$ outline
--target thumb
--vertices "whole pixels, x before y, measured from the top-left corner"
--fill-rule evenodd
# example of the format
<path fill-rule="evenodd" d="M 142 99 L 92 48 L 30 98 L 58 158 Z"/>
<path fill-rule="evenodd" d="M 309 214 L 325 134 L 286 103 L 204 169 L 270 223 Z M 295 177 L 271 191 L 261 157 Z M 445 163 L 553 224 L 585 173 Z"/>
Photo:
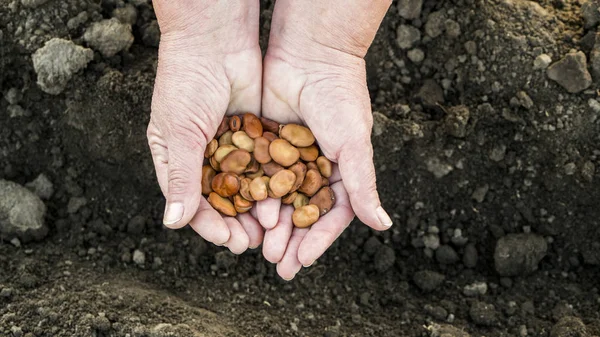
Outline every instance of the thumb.
<path fill-rule="evenodd" d="M 170 228 L 180 228 L 188 224 L 196 213 L 200 204 L 201 194 L 201 187 L 203 156 L 206 142 L 204 135 L 197 135 L 194 133 L 177 132 L 168 142 L 168 165 L 167 180 L 166 184 L 167 188 L 166 194 L 167 204 L 165 210 L 163 221 L 164 225 Z"/>
<path fill-rule="evenodd" d="M 343 146 L 339 156 L 338 164 L 343 183 L 349 197 L 354 212 L 361 221 L 370 227 L 376 230 L 387 230 L 392 224 L 392 220 L 381 205 L 376 185 L 376 176 L 373 161 L 373 150 L 370 139 L 370 132 L 366 132 L 361 136 L 356 136 L 353 141 L 348 142 Z"/>

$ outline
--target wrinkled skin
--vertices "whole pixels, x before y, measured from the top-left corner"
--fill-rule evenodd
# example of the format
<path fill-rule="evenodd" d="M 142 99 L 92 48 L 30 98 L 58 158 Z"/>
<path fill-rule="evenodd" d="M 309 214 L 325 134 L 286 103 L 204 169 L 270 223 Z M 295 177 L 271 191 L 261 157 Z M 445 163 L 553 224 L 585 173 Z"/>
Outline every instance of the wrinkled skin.
<path fill-rule="evenodd" d="M 285 25 L 285 17 L 290 15 L 290 4 L 282 1 L 276 5 L 269 46 L 262 67 L 258 39 L 258 6 L 243 4 L 230 25 L 206 24 L 202 27 L 192 27 L 198 20 L 183 22 L 173 19 L 183 12 L 180 6 L 163 0 L 157 0 L 155 6 L 162 34 L 158 70 L 148 135 L 159 182 L 169 204 L 183 204 L 183 216 L 169 219 L 180 208 L 168 206 L 165 215 L 165 226 L 178 229 L 189 223 L 204 239 L 219 245 L 225 245 L 233 252 L 238 254 L 263 242 L 263 254 L 268 261 L 276 263 L 279 275 L 286 280 L 292 279 L 303 265 L 308 266 L 321 256 L 356 216 L 367 225 L 377 230 L 388 229 L 392 221 L 382 208 L 377 194 L 370 139 L 372 118 L 363 57 L 373 37 L 369 35 L 364 42 L 344 48 L 311 39 L 309 34 Z M 223 115 L 249 111 L 258 115 L 262 110 L 263 116 L 281 122 L 306 124 L 313 132 L 325 156 L 335 163 L 331 186 L 336 196 L 336 203 L 332 210 L 309 229 L 294 228 L 291 222 L 292 206 L 282 206 L 279 198 L 259 202 L 248 214 L 222 218 L 200 194 L 202 155 L 207 143 L 214 135 Z M 202 9 L 207 17 L 229 6 L 218 2 Z M 188 6 L 201 6 L 190 0 Z M 199 36 L 198 31 L 209 32 Z"/>

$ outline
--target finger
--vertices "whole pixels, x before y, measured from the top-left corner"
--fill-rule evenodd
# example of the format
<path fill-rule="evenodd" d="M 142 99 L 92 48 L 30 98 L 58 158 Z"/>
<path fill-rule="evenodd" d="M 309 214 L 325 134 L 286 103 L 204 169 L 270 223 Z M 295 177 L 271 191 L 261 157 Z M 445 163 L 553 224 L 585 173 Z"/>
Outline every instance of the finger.
<path fill-rule="evenodd" d="M 167 144 L 164 137 L 160 131 L 151 120 L 147 129 L 147 136 L 152 158 L 154 165 L 158 182 L 163 195 L 167 195 L 168 187 L 168 153 Z"/>
<path fill-rule="evenodd" d="M 231 234 L 228 241 L 224 245 L 229 248 L 232 253 L 237 254 L 241 254 L 248 249 L 249 242 L 249 238 L 246 232 L 240 223 L 236 218 L 232 217 L 224 217 L 224 220 L 228 227 Z"/>
<path fill-rule="evenodd" d="M 257 218 L 261 225 L 266 229 L 270 229 L 276 226 L 279 216 L 279 212 L 281 205 L 281 199 L 267 198 L 267 199 L 257 202 L 256 206 Z"/>
<path fill-rule="evenodd" d="M 218 245 L 223 245 L 230 239 L 230 231 L 222 216 L 215 210 L 212 207 L 205 198 L 201 198 L 200 204 L 197 212 L 190 222 L 190 226 L 203 238 L 208 241 Z"/>
<path fill-rule="evenodd" d="M 298 250 L 298 258 L 302 265 L 307 267 L 313 264 L 333 243 L 349 225 L 354 217 L 354 213 L 350 204 L 348 195 L 346 192 L 342 183 L 338 182 L 330 186 L 334 192 L 336 200 L 334 207 L 314 224 L 310 228 L 301 243 Z"/>
<path fill-rule="evenodd" d="M 301 242 L 309 230 L 305 228 L 293 228 L 292 235 L 287 246 L 285 253 L 281 261 L 277 265 L 277 272 L 283 279 L 288 281 L 292 280 L 302 267 L 302 265 L 298 259 L 298 249 Z"/>
<path fill-rule="evenodd" d="M 345 144 L 340 153 L 338 163 L 340 172 L 344 186 L 349 196 L 350 202 L 354 212 L 362 222 L 376 230 L 387 230 L 392 224 L 392 220 L 381 205 L 376 185 L 376 179 L 375 170 L 373 162 L 373 149 L 371 144 L 369 134 Z"/>
<path fill-rule="evenodd" d="M 249 213 L 243 213 L 236 216 L 238 220 L 247 234 L 249 238 L 249 242 L 248 246 L 251 250 L 259 247 L 263 240 L 264 234 L 264 230 L 257 220 Z"/>
<path fill-rule="evenodd" d="M 264 237 L 263 250 L 263 255 L 268 262 L 277 263 L 282 260 L 292 233 L 293 225 L 291 220 L 294 209 L 292 206 L 285 205 L 281 209 L 278 224 L 273 228 L 267 230 Z"/>

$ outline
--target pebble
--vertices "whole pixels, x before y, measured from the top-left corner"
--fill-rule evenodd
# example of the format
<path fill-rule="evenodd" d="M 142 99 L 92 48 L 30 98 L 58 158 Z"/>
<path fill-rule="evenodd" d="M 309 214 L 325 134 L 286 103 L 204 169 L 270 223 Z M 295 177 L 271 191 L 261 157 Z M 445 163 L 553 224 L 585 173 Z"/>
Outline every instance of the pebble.
<path fill-rule="evenodd" d="M 71 197 L 67 206 L 67 211 L 70 215 L 71 214 L 77 213 L 80 209 L 86 205 L 87 205 L 87 199 L 84 197 Z"/>
<path fill-rule="evenodd" d="M 25 7 L 30 8 L 34 8 L 38 7 L 43 4 L 49 1 L 47 0 L 21 0 L 22 5 Z"/>
<path fill-rule="evenodd" d="M 230 251 L 222 250 L 224 251 L 217 252 L 215 255 L 215 260 L 216 264 L 219 269 L 229 270 L 234 266 L 237 264 L 237 260 L 236 256 L 232 253 L 228 252 Z"/>
<path fill-rule="evenodd" d="M 591 336 L 586 327 L 584 323 L 579 318 L 571 316 L 566 316 L 559 320 L 552 328 L 550 333 L 550 337 L 570 337 L 574 336 L 581 337 L 587 337 Z"/>
<path fill-rule="evenodd" d="M 450 38 L 456 38 L 460 36 L 461 34 L 461 28 L 459 23 L 451 19 L 449 19 L 445 21 L 444 26 L 445 24 L 446 35 Z"/>
<path fill-rule="evenodd" d="M 27 115 L 27 111 L 22 107 L 20 105 L 14 104 L 16 105 L 10 105 L 7 107 L 7 111 L 10 118 L 14 118 L 26 116 Z"/>
<path fill-rule="evenodd" d="M 22 97 L 20 90 L 14 87 L 12 88 L 11 88 L 5 93 L 4 97 L 6 100 L 10 105 L 14 105 L 18 104 Z"/>
<path fill-rule="evenodd" d="M 584 28 L 589 29 L 595 27 L 600 21 L 600 0 L 586 0 L 581 7 L 581 15 L 584 20 Z"/>
<path fill-rule="evenodd" d="M 134 217 L 128 222 L 127 228 L 127 232 L 133 234 L 140 234 L 144 231 L 146 224 L 146 217 L 142 215 L 138 215 Z"/>
<path fill-rule="evenodd" d="M 599 101 L 593 98 L 590 98 L 588 101 L 588 106 L 596 113 L 600 113 L 600 102 L 597 102 Z"/>
<path fill-rule="evenodd" d="M 37 76 L 37 85 L 45 92 L 52 95 L 58 95 L 63 91 L 74 74 L 86 67 L 89 62 L 93 59 L 93 50 L 76 45 L 72 41 L 57 38 L 53 38 L 45 43 L 43 47 L 35 51 L 32 55 L 33 66 Z"/>
<path fill-rule="evenodd" d="M 38 175 L 34 180 L 26 184 L 25 186 L 32 191 L 42 199 L 45 200 L 49 200 L 52 196 L 54 192 L 54 187 L 52 183 L 46 175 L 42 173 L 42 174 Z"/>
<path fill-rule="evenodd" d="M 439 11 L 433 12 L 429 14 L 427 21 L 424 28 L 425 28 L 426 35 L 432 38 L 435 38 L 442 34 L 445 24 L 446 19 L 446 15 L 445 11 L 441 10 Z"/>
<path fill-rule="evenodd" d="M 438 249 L 440 245 L 440 240 L 438 235 L 436 234 L 428 234 L 423 237 L 423 243 L 425 247 L 434 250 Z"/>
<path fill-rule="evenodd" d="M 121 23 L 133 25 L 136 23 L 137 19 L 137 9 L 133 6 L 130 4 L 125 5 L 127 6 L 115 8 L 112 15 L 120 21 Z"/>
<path fill-rule="evenodd" d="M 476 325 L 486 326 L 490 326 L 495 324 L 497 320 L 496 317 L 496 311 L 495 307 L 491 304 L 486 303 L 478 301 L 474 301 L 471 305 L 469 312 L 469 316 Z"/>
<path fill-rule="evenodd" d="M 67 21 L 67 27 L 71 30 L 75 30 L 77 29 L 84 24 L 89 20 L 89 16 L 87 12 L 83 11 L 74 17 L 73 17 Z"/>
<path fill-rule="evenodd" d="M 552 61 L 551 57 L 547 54 L 539 54 L 535 59 L 533 65 L 533 69 L 535 70 L 546 69 L 552 62 Z"/>
<path fill-rule="evenodd" d="M 92 324 L 93 327 L 100 332 L 101 332 L 105 333 L 109 331 L 111 327 L 111 323 L 107 317 L 103 315 L 99 315 L 99 316 L 94 317 Z"/>
<path fill-rule="evenodd" d="M 372 256 L 377 252 L 382 245 L 382 244 L 378 238 L 374 236 L 372 236 L 364 243 L 363 248 L 364 251 L 367 255 Z"/>
<path fill-rule="evenodd" d="M 476 248 L 474 244 L 470 243 L 465 247 L 463 255 L 463 263 L 465 267 L 470 268 L 475 268 L 477 264 L 478 258 L 478 253 Z"/>
<path fill-rule="evenodd" d="M 421 37 L 420 31 L 416 28 L 412 26 L 408 25 L 399 25 L 396 31 L 396 41 L 398 45 L 401 49 L 408 49 L 414 46 L 416 42 L 420 41 Z"/>
<path fill-rule="evenodd" d="M 397 4 L 398 11 L 400 16 L 406 19 L 410 20 L 419 18 L 422 10 L 423 0 L 399 0 Z"/>
<path fill-rule="evenodd" d="M 393 266 L 396 260 L 395 250 L 391 247 L 386 245 L 382 245 L 379 249 L 374 257 L 374 265 L 376 270 L 381 273 L 385 272 Z"/>
<path fill-rule="evenodd" d="M 488 289 L 487 283 L 483 282 L 476 282 L 469 285 L 466 285 L 463 289 L 463 293 L 464 295 L 469 297 L 473 297 L 486 294 Z"/>
<path fill-rule="evenodd" d="M 142 267 L 145 263 L 145 253 L 141 251 L 138 249 L 136 249 L 133 253 L 133 262 L 138 265 Z"/>
<path fill-rule="evenodd" d="M 490 185 L 486 184 L 476 188 L 474 192 L 472 194 L 472 198 L 479 203 L 482 203 L 485 199 L 485 195 L 486 197 L 488 190 L 489 192 L 489 186 Z"/>
<path fill-rule="evenodd" d="M 431 316 L 435 319 L 441 321 L 446 320 L 448 316 L 448 311 L 444 308 L 440 306 L 432 306 L 428 304 L 424 306 L 424 310 Z"/>
<path fill-rule="evenodd" d="M 11 288 L 2 288 L 2 290 L 0 292 L 0 297 L 4 298 L 8 298 L 12 297 L 13 291 L 13 289 Z"/>
<path fill-rule="evenodd" d="M 142 27 L 142 42 L 147 46 L 151 47 L 155 47 L 155 48 L 159 46 L 160 38 L 160 30 L 157 22 L 158 21 L 154 20 L 147 24 Z"/>
<path fill-rule="evenodd" d="M 128 50 L 134 41 L 134 37 L 132 33 L 131 25 L 122 23 L 116 18 L 111 18 L 113 19 L 104 20 L 90 24 L 83 37 L 86 42 L 93 48 L 101 53 L 105 57 L 109 58 L 124 50 Z"/>
<path fill-rule="evenodd" d="M 12 245 L 18 248 L 21 247 L 21 243 L 19 239 L 15 237 L 16 238 L 11 239 L 10 242 Z"/>
<path fill-rule="evenodd" d="M 40 198 L 26 188 L 16 183 L 0 179 L 0 220 L 0 235 L 8 239 L 16 237 L 25 242 L 32 240 L 32 239 L 39 240 L 45 237 L 48 233 L 48 229 L 44 223 L 44 219 L 46 211 L 46 206 Z"/>
<path fill-rule="evenodd" d="M 421 63 L 424 59 L 425 58 L 425 54 L 422 49 L 416 48 L 411 50 L 410 49 L 407 53 L 407 56 L 413 63 L 417 64 Z"/>
<path fill-rule="evenodd" d="M 433 271 L 427 270 L 417 271 L 413 276 L 413 280 L 419 289 L 420 288 L 422 291 L 429 292 L 433 291 L 437 289 L 441 286 L 445 279 L 444 275 Z"/>
<path fill-rule="evenodd" d="M 442 245 L 437 249 L 435 253 L 436 259 L 440 264 L 445 265 L 453 264 L 459 261 L 459 257 L 455 250 L 449 245 Z"/>
<path fill-rule="evenodd" d="M 538 269 L 538 264 L 546 255 L 548 249 L 546 240 L 541 236 L 531 233 L 525 233 L 521 234 L 510 234 L 503 237 L 498 240 L 494 253 L 495 269 L 502 276 L 517 276 L 529 274 Z"/>
<path fill-rule="evenodd" d="M 468 107 L 463 105 L 457 105 L 459 106 L 454 106 L 448 109 L 444 124 L 446 132 L 452 136 L 458 138 L 465 138 L 467 131 L 467 126 L 470 119 L 470 111 Z"/>
<path fill-rule="evenodd" d="M 19 337 L 23 336 L 23 332 L 21 328 L 21 327 L 16 326 L 12 326 L 11 328 L 11 332 L 14 337 Z"/>
<path fill-rule="evenodd" d="M 434 158 L 430 158 L 426 163 L 427 167 L 427 170 L 432 173 L 435 177 L 439 179 L 447 175 L 451 172 L 453 171 L 453 167 L 450 165 L 441 161 L 440 160 L 439 158 L 435 157 Z"/>
<path fill-rule="evenodd" d="M 494 147 L 490 152 L 489 157 L 492 161 L 499 162 L 503 160 L 504 160 L 506 152 L 507 147 L 506 146 L 501 144 Z"/>
<path fill-rule="evenodd" d="M 577 93 L 586 89 L 592 84 L 592 78 L 587 69 L 586 55 L 581 51 L 569 53 L 562 59 L 551 65 L 547 70 L 547 76 L 571 93 Z"/>

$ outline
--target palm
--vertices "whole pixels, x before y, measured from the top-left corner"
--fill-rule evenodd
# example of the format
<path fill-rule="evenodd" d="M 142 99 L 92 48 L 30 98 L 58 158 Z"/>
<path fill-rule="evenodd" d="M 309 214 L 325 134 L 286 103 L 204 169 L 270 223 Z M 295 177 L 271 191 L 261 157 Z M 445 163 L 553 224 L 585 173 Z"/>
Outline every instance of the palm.
<path fill-rule="evenodd" d="M 284 123 L 299 123 L 307 125 L 313 132 L 325 156 L 335 163 L 333 176 L 329 179 L 336 198 L 336 203 L 333 209 L 309 229 L 294 228 L 290 220 L 293 206 L 281 206 L 279 202 L 269 201 L 257 207 L 258 218 L 267 229 L 264 240 L 263 253 L 268 260 L 278 264 L 278 272 L 283 278 L 290 279 L 298 272 L 302 265 L 310 265 L 329 247 L 348 225 L 355 216 L 347 191 L 356 191 L 358 182 L 349 179 L 343 180 L 348 165 L 356 166 L 356 162 L 347 154 L 342 155 L 348 145 L 363 140 L 370 130 L 371 114 L 353 113 L 357 111 L 370 111 L 370 102 L 364 79 L 364 65 L 359 62 L 355 68 L 342 68 L 335 65 L 320 62 L 290 61 L 273 53 L 267 55 L 264 61 L 263 90 L 263 116 Z M 363 162 L 353 169 L 361 171 L 362 166 L 372 165 L 368 155 L 372 155 L 369 142 L 366 153 L 356 153 L 356 156 L 362 156 Z M 362 172 L 370 172 L 367 168 Z"/>

